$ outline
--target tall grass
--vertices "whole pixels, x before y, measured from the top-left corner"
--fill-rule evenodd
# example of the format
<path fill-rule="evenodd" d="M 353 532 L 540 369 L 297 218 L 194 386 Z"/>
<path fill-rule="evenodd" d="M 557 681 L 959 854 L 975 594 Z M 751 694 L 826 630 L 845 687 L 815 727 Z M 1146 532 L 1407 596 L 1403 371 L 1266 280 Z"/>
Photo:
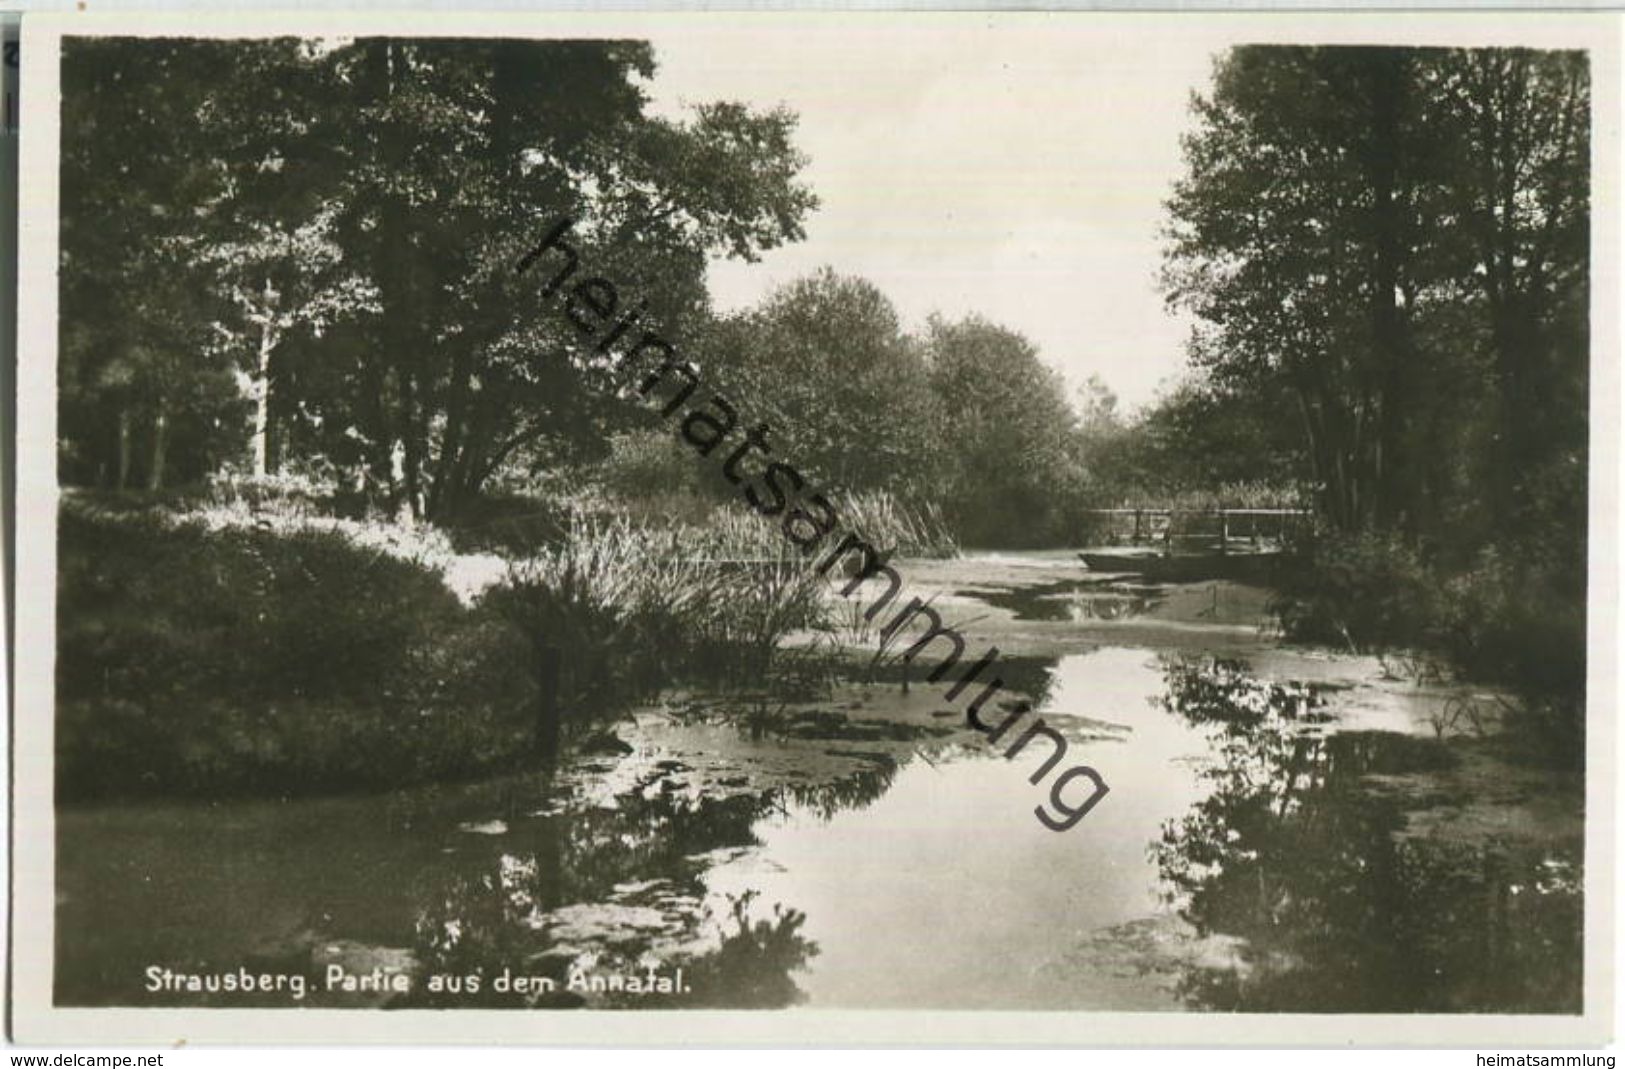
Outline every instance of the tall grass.
<path fill-rule="evenodd" d="M 940 508 L 933 503 L 911 505 L 884 490 L 837 494 L 834 504 L 844 525 L 888 555 L 897 557 L 942 558 L 957 556 L 959 545 Z"/>
<path fill-rule="evenodd" d="M 604 519 L 625 518 L 641 526 L 682 526 L 695 529 L 695 540 L 708 543 L 711 548 L 756 557 L 778 554 L 787 542 L 777 521 L 760 516 L 736 501 L 718 501 L 683 493 L 679 490 L 634 499 L 602 494 L 584 494 L 577 500 L 577 515 Z M 831 493 L 829 497 L 842 530 L 853 531 L 891 557 L 950 558 L 958 554 L 959 543 L 939 506 L 934 503 L 911 504 L 886 490 Z"/>
<path fill-rule="evenodd" d="M 623 516 L 577 516 L 562 539 L 511 565 L 502 598 L 522 620 L 525 631 L 548 643 L 617 645 L 636 641 L 661 678 L 680 676 L 679 663 L 710 681 L 741 682 L 761 676 L 790 634 L 827 627 L 831 613 L 820 574 L 774 525 L 738 506 L 718 508 L 705 524 L 652 527 Z M 844 496 L 837 504 L 843 527 L 855 530 L 889 556 L 936 556 L 956 551 L 938 510 L 908 508 L 886 493 Z"/>
<path fill-rule="evenodd" d="M 510 564 L 505 582 L 485 595 L 484 603 L 499 609 L 527 638 L 540 659 L 557 657 L 561 676 L 548 684 L 560 686 L 563 706 L 597 710 L 643 697 L 670 677 L 687 644 L 685 627 L 718 591 L 703 563 L 682 552 L 680 533 L 655 531 L 617 520 L 574 520 L 563 540 Z"/>
<path fill-rule="evenodd" d="M 793 633 L 821 628 L 826 624 L 828 611 L 823 592 L 824 584 L 818 574 L 787 555 L 779 559 L 722 567 L 720 597 L 707 613 L 700 616 L 690 666 L 700 677 L 739 689 L 773 690 L 778 682 L 784 644 Z"/>

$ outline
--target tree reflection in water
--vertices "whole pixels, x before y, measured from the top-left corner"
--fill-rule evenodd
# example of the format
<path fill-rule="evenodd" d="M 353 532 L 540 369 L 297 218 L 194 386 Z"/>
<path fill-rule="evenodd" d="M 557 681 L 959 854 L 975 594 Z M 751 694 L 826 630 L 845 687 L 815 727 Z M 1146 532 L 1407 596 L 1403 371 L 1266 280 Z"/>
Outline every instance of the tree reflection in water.
<path fill-rule="evenodd" d="M 876 753 L 868 755 L 874 766 L 827 783 L 813 785 L 793 784 L 778 792 L 781 806 L 787 801 L 810 812 L 826 822 L 842 811 L 866 808 L 889 790 L 900 767 L 888 755 Z"/>
<path fill-rule="evenodd" d="M 1182 997 L 1203 1008 L 1260 1012 L 1580 1012 L 1582 951 L 1579 845 L 1506 841 L 1447 842 L 1403 835 L 1407 815 L 1394 797 L 1375 792 L 1366 777 L 1441 770 L 1453 766 L 1458 755 L 1443 742 L 1384 732 L 1317 733 L 1325 698 L 1311 685 L 1260 681 L 1236 660 L 1183 659 L 1166 662 L 1166 709 L 1210 731 L 1217 759 L 1200 773 L 1212 792 L 1185 817 L 1165 823 L 1161 840 L 1150 847 L 1170 900 L 1201 935 L 1240 937 L 1239 964 L 1191 966 L 1179 984 Z"/>
<path fill-rule="evenodd" d="M 696 799 L 661 789 L 658 783 L 615 799 L 617 804 L 525 820 L 496 842 L 424 877 L 413 949 L 420 979 L 406 1005 L 498 1007 L 600 1005 L 630 1008 L 692 1006 L 759 1008 L 790 1006 L 804 997 L 792 978 L 818 951 L 801 933 L 805 914 L 777 903 L 765 917 L 755 908 L 756 891 L 721 901 L 707 896 L 702 876 L 713 863 L 760 844 L 751 829 L 757 820 L 794 804 L 823 816 L 872 803 L 891 785 L 897 765 L 888 762 L 831 783 L 715 799 Z M 587 1000 L 565 987 L 573 969 L 592 975 L 641 975 L 653 964 L 665 975 L 682 966 L 689 991 L 651 997 L 599 992 Z M 551 977 L 559 987 L 549 994 L 497 992 L 489 981 L 506 967 L 521 975 Z M 423 977 L 482 975 L 481 990 L 430 992 Z"/>

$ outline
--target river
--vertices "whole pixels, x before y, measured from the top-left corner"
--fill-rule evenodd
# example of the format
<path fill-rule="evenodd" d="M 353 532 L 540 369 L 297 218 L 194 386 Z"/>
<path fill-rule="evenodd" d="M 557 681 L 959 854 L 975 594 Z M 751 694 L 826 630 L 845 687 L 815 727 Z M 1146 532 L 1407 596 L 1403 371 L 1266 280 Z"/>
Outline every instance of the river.
<path fill-rule="evenodd" d="M 630 714 L 613 728 L 622 745 L 574 757 L 561 770 L 361 797 L 72 807 L 58 811 L 57 1003 L 67 1005 L 998 1008 L 1112 1010 L 1578 1012 L 1582 977 L 1582 778 L 1518 763 L 1499 733 L 1493 694 L 1409 679 L 1378 659 L 1284 646 L 1268 629 L 1267 591 L 1232 583 L 1151 584 L 1084 573 L 1069 554 L 979 554 L 902 566 L 910 585 L 978 640 L 1007 651 L 1006 677 L 1068 741 L 1067 763 L 1089 762 L 1111 791 L 1075 828 L 1057 833 L 1034 815 L 1048 788 L 1028 782 L 1037 758 L 1005 759 L 946 706 L 937 687 L 880 676 L 755 712 L 687 693 Z M 160 971 L 199 977 L 239 972 L 303 977 L 305 992 L 190 991 L 150 979 Z M 332 980 L 404 975 L 404 992 Z"/>

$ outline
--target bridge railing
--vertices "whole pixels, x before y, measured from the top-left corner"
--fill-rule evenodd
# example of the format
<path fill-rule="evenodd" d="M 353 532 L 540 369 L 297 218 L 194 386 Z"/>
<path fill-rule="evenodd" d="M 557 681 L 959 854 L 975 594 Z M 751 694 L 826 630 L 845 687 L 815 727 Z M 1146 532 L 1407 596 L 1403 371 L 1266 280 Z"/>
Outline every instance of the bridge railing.
<path fill-rule="evenodd" d="M 1138 544 L 1161 542 L 1169 548 L 1180 542 L 1207 542 L 1221 553 L 1226 552 L 1234 539 L 1242 539 L 1257 547 L 1265 539 L 1282 542 L 1295 527 L 1308 521 L 1312 514 L 1308 509 L 1237 508 L 1135 508 L 1087 509 L 1086 514 L 1107 518 L 1107 532 L 1110 537 Z"/>

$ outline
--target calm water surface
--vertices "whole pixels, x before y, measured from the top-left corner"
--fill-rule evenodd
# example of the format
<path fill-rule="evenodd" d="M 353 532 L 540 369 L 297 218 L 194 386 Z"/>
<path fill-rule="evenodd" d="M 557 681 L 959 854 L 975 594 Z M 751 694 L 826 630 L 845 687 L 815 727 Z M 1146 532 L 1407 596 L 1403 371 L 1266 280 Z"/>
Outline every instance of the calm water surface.
<path fill-rule="evenodd" d="M 57 1001 L 67 1004 L 341 1005 L 385 1000 L 319 991 L 325 968 L 406 970 L 421 982 L 390 1005 L 649 1005 L 1307 1010 L 1577 1010 L 1580 985 L 1580 837 L 1413 835 L 1410 808 L 1470 805 L 1478 751 L 1414 736 L 1340 729 L 1318 686 L 1258 680 L 1243 663 L 1109 647 L 1043 664 L 1038 708 L 1070 740 L 1066 765 L 1089 762 L 1109 781 L 1112 793 L 1070 832 L 1051 832 L 1032 813 L 1048 791 L 1027 781 L 1041 754 L 1006 761 L 970 735 L 869 755 L 835 774 L 756 785 L 754 769 L 793 765 L 810 753 L 767 740 L 737 745 L 732 727 L 660 727 L 698 752 L 738 745 L 699 792 L 694 762 L 623 728 L 639 752 L 589 765 L 564 781 L 531 776 L 354 799 L 96 807 L 60 813 Z M 180 971 L 275 970 L 310 976 L 307 999 L 146 992 L 145 969 L 154 964 Z M 632 972 L 653 964 L 684 967 L 687 990 L 660 1002 L 565 990 L 572 972 Z M 560 982 L 541 996 L 493 993 L 488 977 L 506 967 Z M 486 975 L 481 992 L 427 992 L 422 977 Z"/>

